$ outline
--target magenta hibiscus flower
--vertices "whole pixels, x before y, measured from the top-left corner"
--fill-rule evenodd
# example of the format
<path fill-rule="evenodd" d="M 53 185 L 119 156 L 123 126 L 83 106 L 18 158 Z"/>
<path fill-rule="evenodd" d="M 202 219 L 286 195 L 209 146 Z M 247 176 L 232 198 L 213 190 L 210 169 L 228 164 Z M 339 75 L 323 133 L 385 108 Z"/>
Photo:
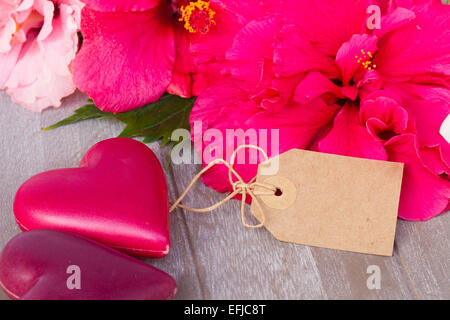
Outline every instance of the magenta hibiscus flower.
<path fill-rule="evenodd" d="M 449 168 L 450 164 L 450 146 L 439 133 L 440 126 L 450 111 L 450 8 L 437 1 L 408 1 L 330 0 L 280 1 L 270 0 L 265 3 L 272 6 L 272 14 L 250 22 L 237 34 L 226 56 L 228 64 L 222 69 L 230 73 L 223 81 L 208 89 L 198 98 L 191 116 L 191 122 L 202 121 L 204 130 L 211 128 L 219 129 L 226 135 L 226 129 L 275 128 L 280 130 L 280 154 L 294 147 L 336 154 L 406 163 L 398 216 L 411 220 L 426 220 L 447 210 L 450 196 Z M 230 190 L 226 168 L 219 166 L 204 177 L 204 183 L 222 192 Z M 382 8 L 381 29 L 371 30 L 367 28 L 367 7 L 374 3 Z M 236 168 L 247 181 L 256 175 L 256 165 L 241 165 Z M 235 148 L 235 141 L 225 140 L 224 150 Z M 225 158 L 229 155 L 217 152 L 216 156 Z M 252 143 L 245 139 L 237 144 Z M 269 148 L 271 156 L 275 155 Z"/>
<path fill-rule="evenodd" d="M 259 14 L 252 3 L 257 1 L 245 1 L 239 5 L 237 1 L 199 0 L 195 1 L 175 0 L 82 0 L 87 4 L 82 13 L 81 30 L 83 37 L 83 45 L 73 65 L 75 82 L 78 87 L 89 95 L 100 109 L 115 112 L 124 112 L 158 100 L 166 91 L 185 97 L 200 93 L 214 79 L 221 74 L 216 73 L 220 60 L 240 26 L 247 22 L 245 17 Z M 201 61 L 203 67 L 197 68 L 197 61 Z"/>

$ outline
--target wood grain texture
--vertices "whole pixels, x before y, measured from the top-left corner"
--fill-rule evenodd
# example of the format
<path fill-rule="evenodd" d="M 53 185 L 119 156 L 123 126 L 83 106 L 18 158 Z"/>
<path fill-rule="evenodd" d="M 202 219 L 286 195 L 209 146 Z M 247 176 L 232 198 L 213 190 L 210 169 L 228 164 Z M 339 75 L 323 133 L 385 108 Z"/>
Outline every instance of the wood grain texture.
<path fill-rule="evenodd" d="M 426 222 L 416 222 L 400 221 L 397 231 L 397 240 L 396 256 L 399 260 L 411 284 L 411 288 L 417 299 L 450 299 L 450 243 L 449 239 L 450 223 L 450 213 L 448 212 Z"/>
<path fill-rule="evenodd" d="M 211 213 L 193 213 L 178 209 L 171 214 L 171 232 L 172 248 L 169 256 L 163 259 L 148 259 L 147 262 L 171 274 L 180 286 L 176 299 L 450 299 L 450 255 L 449 240 L 450 218 L 448 213 L 426 222 L 398 221 L 394 256 L 387 258 L 284 243 L 275 240 L 265 229 L 251 230 L 242 227 L 239 215 L 240 203 L 233 200 Z M 0 159 L 3 165 L 0 176 L 0 249 L 15 235 L 20 232 L 14 221 L 12 206 L 16 190 L 29 177 L 41 171 L 77 165 L 84 153 L 94 144 L 104 139 L 116 136 L 123 126 L 111 120 L 88 121 L 46 132 L 39 130 L 66 116 L 86 101 L 86 97 L 81 93 L 77 93 L 65 100 L 63 108 L 38 114 L 32 113 L 12 103 L 4 93 L 0 93 L 0 138 L 1 148 Z M 172 165 L 167 173 L 171 200 L 177 198 L 199 169 L 197 165 Z M 199 183 L 187 197 L 185 203 L 197 207 L 205 207 L 225 197 Z M 368 275 L 366 271 L 369 264 L 381 267 L 381 290 L 369 290 L 366 285 Z M 169 155 L 156 144 L 149 145 L 165 166 Z M 0 289 L 0 299 L 7 299 L 5 295 Z"/>

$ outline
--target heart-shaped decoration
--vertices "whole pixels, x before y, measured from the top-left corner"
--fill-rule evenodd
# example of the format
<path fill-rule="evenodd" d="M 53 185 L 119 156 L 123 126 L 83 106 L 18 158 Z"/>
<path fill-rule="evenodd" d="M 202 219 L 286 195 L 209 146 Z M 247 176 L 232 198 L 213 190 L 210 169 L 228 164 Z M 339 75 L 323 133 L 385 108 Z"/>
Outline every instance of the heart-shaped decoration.
<path fill-rule="evenodd" d="M 55 229 L 81 235 L 127 253 L 143 257 L 162 257 L 168 254 L 170 246 L 169 223 L 169 206 L 167 185 L 164 174 L 158 159 L 150 149 L 140 142 L 126 138 L 113 138 L 98 143 L 91 148 L 82 159 L 79 168 L 58 169 L 41 173 L 31 178 L 20 187 L 14 200 L 14 210 L 16 221 L 22 230 L 41 229 L 39 228 Z"/>
<path fill-rule="evenodd" d="M 6 245 L 0 257 L 0 285 L 10 298 L 28 300 L 66 300 L 93 299 L 97 300 L 126 299 L 140 300 L 161 299 L 169 299 L 174 296 L 177 286 L 171 276 L 143 262 L 100 244 L 79 236 L 53 230 L 40 229 L 19 234 Z"/>

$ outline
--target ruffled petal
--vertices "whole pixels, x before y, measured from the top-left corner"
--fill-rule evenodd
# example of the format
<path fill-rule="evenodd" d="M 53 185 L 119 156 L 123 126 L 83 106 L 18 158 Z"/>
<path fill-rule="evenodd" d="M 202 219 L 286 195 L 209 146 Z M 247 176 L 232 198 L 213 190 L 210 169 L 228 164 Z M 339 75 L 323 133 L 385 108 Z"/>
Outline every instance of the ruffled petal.
<path fill-rule="evenodd" d="M 425 221 L 445 211 L 449 203 L 450 193 L 450 181 L 433 174 L 423 166 L 417 154 L 415 147 L 414 134 L 405 134 L 391 139 L 385 146 L 389 156 L 389 161 L 403 162 L 405 164 L 399 208 L 399 217 L 408 220 L 420 220 Z"/>
<path fill-rule="evenodd" d="M 277 76 L 291 76 L 296 74 L 314 70 L 315 71 L 319 71 L 328 77 L 333 78 L 337 78 L 339 75 L 339 70 L 336 66 L 334 59 L 319 53 L 310 43 L 302 37 L 301 31 L 296 25 L 289 25 L 282 28 L 274 44 L 274 69 Z"/>
<path fill-rule="evenodd" d="M 148 11 L 128 13 L 110 13 L 98 12 L 85 7 L 82 12 L 82 31 L 84 38 L 82 47 L 73 64 L 74 74 L 74 80 L 78 87 L 89 95 L 100 109 L 115 112 L 124 112 L 158 100 L 166 90 L 172 78 L 172 71 L 175 59 L 175 51 L 173 30 L 166 6 L 162 6 Z"/>
<path fill-rule="evenodd" d="M 364 73 L 363 77 L 358 81 L 357 86 L 359 90 L 359 95 L 360 99 L 364 99 L 365 98 L 373 92 L 379 90 L 383 87 L 383 83 L 377 71 L 373 69 L 372 70 L 366 71 Z"/>
<path fill-rule="evenodd" d="M 0 2 L 0 53 L 7 53 L 11 48 L 11 40 L 15 31 L 17 27 L 16 23 L 12 17 L 12 13 L 16 8 L 14 3 L 6 2 L 2 1 L 4 2 Z"/>
<path fill-rule="evenodd" d="M 387 160 L 387 155 L 382 143 L 377 139 L 373 137 L 361 123 L 359 117 L 359 111 L 357 107 L 349 103 L 347 103 L 335 117 L 333 127 L 326 137 L 319 142 L 319 152 L 331 153 L 340 155 L 381 160 Z"/>
<path fill-rule="evenodd" d="M 191 45 L 190 50 L 194 68 L 193 81 L 193 95 L 198 96 L 210 86 L 222 79 L 224 75 L 229 73 L 229 67 L 226 63 L 225 58 L 226 53 L 232 45 L 235 35 L 248 23 L 257 17 L 261 17 L 261 11 L 260 2 L 257 0 L 236 1 L 232 0 L 210 0 L 211 8 L 215 13 L 214 18 L 215 24 L 211 27 L 206 35 L 199 33 L 189 34 L 189 37 Z"/>
<path fill-rule="evenodd" d="M 386 87 L 400 96 L 402 100 L 402 105 L 408 112 L 410 118 L 414 121 L 417 133 L 417 142 L 419 150 L 425 147 L 433 148 L 439 146 L 442 159 L 443 165 L 437 167 L 434 163 L 426 164 L 429 168 L 437 168 L 450 167 L 450 145 L 439 132 L 441 125 L 445 119 L 450 113 L 450 89 L 443 88 L 438 86 L 422 85 L 410 83 L 397 83 L 395 84 L 390 84 Z M 428 157 L 423 157 L 425 162 Z"/>
<path fill-rule="evenodd" d="M 384 35 L 388 33 L 409 23 L 415 19 L 415 14 L 413 11 L 400 7 L 387 15 L 383 16 L 381 20 L 381 29 L 375 29 L 373 34 L 380 38 Z"/>
<path fill-rule="evenodd" d="M 52 23 L 54 15 L 55 10 L 55 6 L 52 1 L 44 0 L 37 0 L 39 1 L 35 1 L 34 9 L 41 14 L 44 18 L 43 24 L 40 30 L 37 40 L 40 41 L 44 39 L 51 33 L 53 28 Z"/>
<path fill-rule="evenodd" d="M 419 75 L 427 75 L 431 78 L 437 74 L 447 77 L 450 75 L 450 6 L 446 5 L 438 5 L 434 6 L 420 7 L 415 11 L 416 19 L 412 22 L 389 33 L 380 40 L 379 49 L 374 59 L 377 66 L 377 70 L 384 80 L 395 81 L 408 81 L 412 76 Z M 435 36 L 438 31 L 439 36 Z"/>
<path fill-rule="evenodd" d="M 357 34 L 363 31 L 365 26 L 367 7 L 375 2 L 370 0 L 342 0 L 338 1 L 332 0 L 264 0 L 263 5 L 270 9 L 269 13 L 277 16 L 279 20 L 298 25 L 304 39 L 313 43 L 317 51 L 326 56 L 335 56 L 340 46 L 351 38 L 353 34 Z"/>
<path fill-rule="evenodd" d="M 238 79 L 249 81 L 254 84 L 258 84 L 262 81 L 264 72 L 265 65 L 272 62 L 273 58 L 273 50 L 272 45 L 273 39 L 279 30 L 279 26 L 276 20 L 271 18 L 253 21 L 246 25 L 236 36 L 231 47 L 227 52 L 226 56 L 227 60 L 233 62 L 231 70 L 231 74 Z"/>
<path fill-rule="evenodd" d="M 371 119 L 375 119 L 379 120 L 387 126 L 384 128 L 378 127 L 381 131 L 376 129 L 375 127 L 367 126 L 370 132 L 371 130 L 376 136 L 383 132 L 383 130 L 390 130 L 396 134 L 404 133 L 408 126 L 408 112 L 403 108 L 393 99 L 386 97 L 379 97 L 375 99 L 368 99 L 362 102 L 360 113 L 360 118 L 363 124 Z"/>
<path fill-rule="evenodd" d="M 9 78 L 13 69 L 16 64 L 18 58 L 22 48 L 22 44 L 15 44 L 8 52 L 4 53 L 0 53 L 0 64 L 2 67 L 2 69 L 0 73 L 0 88 L 3 88 L 5 83 Z"/>
<path fill-rule="evenodd" d="M 449 166 L 447 166 L 443 160 L 443 156 L 442 149 L 440 145 L 432 147 L 418 147 L 418 153 L 419 157 L 422 161 L 423 165 L 429 169 L 432 172 L 437 175 L 444 175 L 442 174 L 450 175 L 450 170 Z"/>
<path fill-rule="evenodd" d="M 336 85 L 319 72 L 310 72 L 299 84 L 295 90 L 294 97 L 294 101 L 298 102 L 303 104 L 313 100 L 325 94 L 332 94 L 336 98 L 345 98 L 345 96 L 342 92 L 342 88 Z"/>

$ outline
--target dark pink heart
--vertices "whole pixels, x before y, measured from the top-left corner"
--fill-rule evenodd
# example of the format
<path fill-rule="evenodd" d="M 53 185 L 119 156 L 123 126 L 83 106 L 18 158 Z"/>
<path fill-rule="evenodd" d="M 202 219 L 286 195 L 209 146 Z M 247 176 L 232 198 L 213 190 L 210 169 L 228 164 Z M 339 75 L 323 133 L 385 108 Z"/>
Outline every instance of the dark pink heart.
<path fill-rule="evenodd" d="M 174 296 L 177 286 L 171 276 L 143 262 L 100 244 L 79 236 L 54 230 L 40 229 L 19 234 L 6 245 L 0 257 L 0 285 L 10 298 L 28 300 L 63 300 L 94 299 L 99 300 L 122 299 L 169 299 Z"/>
<path fill-rule="evenodd" d="M 79 168 L 58 169 L 38 174 L 27 181 L 19 188 L 14 201 L 14 211 L 17 222 L 22 230 L 27 230 L 43 228 L 56 229 L 81 235 L 130 254 L 145 257 L 162 257 L 168 254 L 170 246 L 169 223 L 169 207 L 167 185 L 163 171 L 157 158 L 147 146 L 135 140 L 126 138 L 113 138 L 98 143 L 91 148 L 82 159 Z"/>

